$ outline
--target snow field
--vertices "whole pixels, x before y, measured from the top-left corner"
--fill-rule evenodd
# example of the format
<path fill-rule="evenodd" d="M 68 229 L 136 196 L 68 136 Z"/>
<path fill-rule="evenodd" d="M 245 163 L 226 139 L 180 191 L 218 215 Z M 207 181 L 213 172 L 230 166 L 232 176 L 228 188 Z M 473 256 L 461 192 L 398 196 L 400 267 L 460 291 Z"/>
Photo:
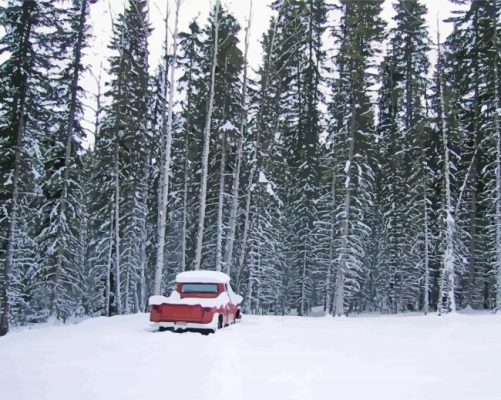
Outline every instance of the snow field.
<path fill-rule="evenodd" d="M 274 317 L 244 316 L 243 322 L 207 336 L 196 333 L 151 332 L 147 314 L 91 319 L 76 325 L 52 326 L 18 331 L 0 339 L 0 398 L 17 400 L 164 399 L 200 400 L 205 399 L 262 399 L 421 400 L 501 400 L 501 317 L 483 314 L 436 316 L 368 316 L 337 319 L 329 318 Z"/>

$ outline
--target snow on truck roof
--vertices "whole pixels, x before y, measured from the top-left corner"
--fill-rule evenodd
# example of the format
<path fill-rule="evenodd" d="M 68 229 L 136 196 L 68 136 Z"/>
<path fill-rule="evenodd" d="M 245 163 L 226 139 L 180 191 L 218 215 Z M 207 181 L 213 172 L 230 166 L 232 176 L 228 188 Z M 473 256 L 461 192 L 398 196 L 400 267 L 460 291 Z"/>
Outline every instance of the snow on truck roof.
<path fill-rule="evenodd" d="M 188 271 L 180 273 L 176 276 L 176 282 L 181 283 L 227 283 L 230 281 L 230 277 L 226 274 L 221 272 L 215 271 L 203 271 L 199 270 L 197 271 Z"/>

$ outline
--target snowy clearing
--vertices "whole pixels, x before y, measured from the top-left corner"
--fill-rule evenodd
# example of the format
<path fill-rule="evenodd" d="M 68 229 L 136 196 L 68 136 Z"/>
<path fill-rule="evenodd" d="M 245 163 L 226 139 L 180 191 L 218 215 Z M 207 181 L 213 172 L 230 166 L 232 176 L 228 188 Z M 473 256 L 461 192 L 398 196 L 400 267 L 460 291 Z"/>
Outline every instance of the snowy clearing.
<path fill-rule="evenodd" d="M 0 339 L 0 386 L 3 399 L 68 400 L 111 399 L 309 399 L 460 400 L 499 400 L 501 396 L 501 317 L 487 314 L 436 316 L 369 316 L 338 319 L 324 318 L 276 317 L 244 316 L 243 322 L 208 336 L 194 333 L 151 332 L 147 314 L 91 319 L 76 325 L 43 327 L 18 331 Z"/>

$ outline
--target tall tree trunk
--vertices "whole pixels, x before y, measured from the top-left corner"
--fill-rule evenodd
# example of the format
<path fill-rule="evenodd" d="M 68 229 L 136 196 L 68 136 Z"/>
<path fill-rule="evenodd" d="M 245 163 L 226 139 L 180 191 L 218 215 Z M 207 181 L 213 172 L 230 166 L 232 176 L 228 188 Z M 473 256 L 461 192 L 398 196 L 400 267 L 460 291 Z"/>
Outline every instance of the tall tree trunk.
<path fill-rule="evenodd" d="M 449 310 L 452 312 L 456 312 L 456 306 L 454 293 L 455 285 L 455 252 L 454 245 L 455 223 L 455 214 L 452 205 L 452 198 L 450 178 L 450 167 L 448 138 L 445 120 L 445 98 L 444 94 L 445 86 L 443 83 L 442 58 L 441 51 L 440 34 L 437 32 L 438 58 L 438 79 L 440 98 L 439 97 L 441 111 L 440 122 L 440 127 L 442 134 L 444 157 L 444 180 L 445 192 L 446 214 L 445 249 L 443 256 L 443 263 L 439 289 L 438 312 L 440 314 Z"/>
<path fill-rule="evenodd" d="M 426 194 L 426 183 L 424 183 L 423 188 L 423 206 L 424 230 L 424 288 L 423 311 L 426 316 L 429 311 L 429 301 L 430 281 L 429 258 L 429 245 L 428 218 L 428 198 Z"/>
<path fill-rule="evenodd" d="M 109 244 L 106 268 L 106 279 L 104 312 L 107 317 L 111 316 L 111 283 L 112 277 L 111 270 L 113 262 L 113 252 L 114 230 L 114 200 L 111 196 L 109 204 L 109 211 L 110 215 L 109 226 Z M 96 105 L 94 123 L 94 138 L 98 137 L 100 129 L 101 115 L 103 111 L 102 104 L 102 85 L 101 87 L 102 79 L 102 65 L 101 63 L 99 75 L 95 78 L 97 86 Z"/>
<path fill-rule="evenodd" d="M 427 170 L 423 166 L 423 181 L 422 185 L 423 191 L 423 211 L 424 233 L 424 274 L 423 303 L 423 309 L 424 315 L 427 315 L 429 311 L 430 297 L 430 268 L 429 264 L 430 260 L 430 242 L 429 211 L 428 194 L 429 182 L 427 178 Z M 421 156 L 423 161 L 427 162 L 427 152 L 424 143 L 421 144 Z M 429 109 L 427 100 L 425 98 L 426 110 L 426 119 L 429 120 Z M 428 90 L 425 86 L 425 92 Z"/>
<path fill-rule="evenodd" d="M 476 261 L 476 256 L 475 252 L 476 246 L 477 232 L 476 228 L 477 224 L 477 184 L 478 176 L 476 163 L 473 156 L 471 169 L 467 175 L 467 180 L 469 181 L 471 190 L 471 205 L 468 211 L 469 237 L 467 261 L 467 285 L 465 289 L 465 304 L 475 308 L 475 295 Z M 479 69 L 478 44 L 479 37 L 478 26 L 478 8 L 475 8 L 473 20 L 474 40 L 474 50 L 472 51 L 473 63 L 474 89 L 474 95 L 473 133 L 473 140 L 472 149 L 476 150 L 481 140 L 479 128 L 480 116 L 480 102 L 479 89 L 480 85 L 479 76 L 480 76 Z"/>
<path fill-rule="evenodd" d="M 131 270 L 130 266 L 127 266 L 126 271 L 125 293 L 124 295 L 125 297 L 125 309 L 124 313 L 127 314 L 131 314 L 130 301 L 129 293 L 130 287 L 131 274 Z"/>
<path fill-rule="evenodd" d="M 243 139 L 242 135 L 238 138 L 236 161 L 232 191 L 232 200 L 228 225 L 229 225 L 229 232 L 226 240 L 224 264 L 226 273 L 229 274 L 232 270 L 231 266 L 232 262 L 234 245 L 236 230 L 236 223 L 239 199 L 240 174 L 242 155 Z"/>
<path fill-rule="evenodd" d="M 181 263 L 181 271 L 186 271 L 186 262 L 187 240 L 188 231 L 187 233 L 188 208 L 189 187 L 190 173 L 189 160 L 188 156 L 189 150 L 189 135 L 188 132 L 185 136 L 185 155 L 183 177 L 183 217 L 182 222 Z"/>
<path fill-rule="evenodd" d="M 335 291 L 334 316 L 340 316 L 344 315 L 344 295 L 346 272 L 348 268 L 348 248 L 349 225 L 351 201 L 351 196 L 352 186 L 351 179 L 352 163 L 354 154 L 355 134 L 355 111 L 353 108 L 350 126 L 348 164 L 345 168 L 346 174 L 343 219 L 341 230 L 341 236 L 342 240 L 341 249 L 340 262 L 337 269 Z"/>
<path fill-rule="evenodd" d="M 249 174 L 248 185 L 248 192 L 246 197 L 246 201 L 244 213 L 244 227 L 242 237 L 242 247 L 240 251 L 238 266 L 237 280 L 240 282 L 240 277 L 243 272 L 245 260 L 247 249 L 248 239 L 250 227 L 250 211 L 252 199 L 252 185 L 254 178 L 257 166 L 256 154 L 258 150 L 258 145 L 256 140 L 256 146 L 254 150 L 255 154 L 252 166 Z M 239 290 L 239 285 L 237 285 L 237 290 Z"/>
<path fill-rule="evenodd" d="M 496 180 L 496 190 L 497 194 L 496 211 L 496 245 L 497 283 L 496 310 L 501 310 L 501 124 L 500 120 L 501 118 L 500 114 L 501 106 L 501 97 L 499 81 L 497 80 L 496 89 L 497 115 L 496 116 L 497 144 L 497 157 Z M 498 71 L 497 62 L 496 60 L 495 69 L 495 76 L 498 77 Z"/>
<path fill-rule="evenodd" d="M 163 201 L 163 192 L 165 176 L 164 171 L 166 152 L 166 137 L 165 133 L 166 123 L 166 113 L 167 105 L 164 103 L 162 113 L 162 122 L 160 140 L 160 154 L 159 171 L 157 197 L 157 217 L 156 252 L 157 250 L 156 258 L 156 262 L 158 262 L 158 249 L 160 241 L 163 215 L 163 212 L 160 211 L 164 209 L 162 205 Z M 169 15 L 170 17 L 169 3 L 167 2 L 166 8 L 165 26 L 164 49 L 164 72 L 162 97 L 164 102 L 167 102 L 168 92 L 168 87 L 169 61 L 168 57 L 169 45 Z"/>
<path fill-rule="evenodd" d="M 219 194 L 218 202 L 217 223 L 217 228 L 216 251 L 216 271 L 221 271 L 222 248 L 223 226 L 224 197 L 225 183 L 226 152 L 227 142 L 227 137 L 226 130 L 222 130 L 222 150 L 220 165 L 220 171 Z"/>
<path fill-rule="evenodd" d="M 254 284 L 256 280 L 256 269 L 254 266 L 258 265 L 260 256 L 257 252 L 251 250 L 250 255 L 249 265 L 251 266 L 249 272 L 247 284 L 246 298 L 245 305 L 245 312 L 249 313 L 253 313 L 257 308 L 256 303 L 253 304 L 254 294 L 255 290 L 254 289 Z M 255 224 L 259 224 L 259 219 L 262 217 L 257 213 Z"/>
<path fill-rule="evenodd" d="M 229 220 L 229 234 L 226 242 L 225 257 L 225 272 L 230 274 L 235 238 L 237 213 L 239 202 L 240 178 L 240 173 L 243 149 L 243 144 L 247 128 L 247 83 L 248 54 L 249 42 L 252 14 L 253 1 L 251 0 L 250 3 L 248 22 L 246 29 L 245 39 L 244 60 L 243 83 L 241 105 L 241 111 L 240 132 L 237 145 L 236 163 L 232 191 L 232 201 Z"/>
<path fill-rule="evenodd" d="M 9 330 L 9 323 L 10 301 L 9 297 L 11 276 L 14 266 L 15 237 L 17 228 L 17 221 L 19 209 L 19 179 L 21 172 L 21 156 L 25 130 L 25 120 L 28 83 L 28 77 L 27 75 L 29 59 L 28 50 L 33 20 L 32 15 L 35 3 L 25 2 L 23 5 L 22 21 L 26 21 L 26 28 L 23 39 L 22 48 L 22 67 L 22 80 L 20 84 L 19 106 L 17 126 L 17 135 L 12 183 L 13 190 L 12 195 L 12 203 L 9 222 L 8 241 L 6 259 L 4 265 L 4 282 L 2 286 L 2 311 L 0 317 L 0 337 L 6 335 Z"/>
<path fill-rule="evenodd" d="M 5 335 L 9 329 L 9 310 L 10 306 L 9 291 L 10 278 L 12 273 L 14 261 L 14 246 L 17 223 L 18 213 L 19 185 L 19 181 L 22 145 L 23 140 L 25 119 L 24 115 L 25 111 L 25 95 L 21 100 L 21 107 L 18 132 L 13 181 L 13 187 L 12 204 L 9 228 L 9 238 L 7 252 L 7 257 L 5 263 L 5 270 L 4 274 L 5 280 L 3 287 L 3 296 L 2 313 L 0 323 L 0 336 Z"/>
<path fill-rule="evenodd" d="M 106 277 L 105 300 L 105 313 L 107 317 L 111 316 L 110 308 L 111 302 L 111 270 L 113 259 L 113 243 L 114 235 L 113 200 L 110 204 L 110 231 L 109 244 L 106 273 Z"/>
<path fill-rule="evenodd" d="M 148 211 L 148 203 L 147 186 L 150 181 L 151 166 L 150 162 L 152 153 L 148 152 L 144 168 L 144 173 L 143 177 L 144 181 L 145 193 L 142 206 L 144 213 L 141 220 L 141 242 L 139 245 L 140 270 L 139 293 L 136 289 L 136 294 L 140 295 L 137 303 L 137 310 L 140 312 L 146 312 L 147 297 L 147 293 L 146 270 L 148 266 L 146 247 L 148 237 L 147 221 Z"/>
<path fill-rule="evenodd" d="M 115 304 L 117 314 L 122 314 L 121 283 L 121 263 L 120 232 L 120 149 L 119 141 L 121 137 L 121 127 L 122 121 L 118 118 L 116 118 L 114 126 L 116 138 L 115 138 L 113 159 L 114 167 L 114 192 L 115 202 L 114 206 L 115 216 L 115 224 L 114 228 L 115 238 Z M 121 108 L 122 109 L 123 78 L 125 62 L 125 55 L 126 53 L 130 54 L 132 51 L 124 49 L 124 36 L 125 32 L 122 32 L 119 48 L 120 60 L 118 72 L 118 83 L 117 81 L 119 103 L 117 115 L 122 116 Z"/>
<path fill-rule="evenodd" d="M 472 167 L 468 177 L 471 186 L 471 205 L 468 214 L 469 234 L 467 264 L 467 274 L 468 278 L 465 298 L 465 304 L 474 307 L 475 303 L 474 287 L 475 283 L 476 270 L 476 260 L 475 247 L 477 232 L 476 226 L 477 216 L 477 180 L 478 176 L 476 163 L 472 161 Z M 475 136 L 473 148 L 477 148 L 478 144 L 477 136 L 476 138 Z"/>
<path fill-rule="evenodd" d="M 308 249 L 304 248 L 303 253 L 302 274 L 301 291 L 301 295 L 299 311 L 298 315 L 303 316 L 307 314 L 306 301 L 306 294 L 307 272 L 307 250 Z"/>
<path fill-rule="evenodd" d="M 332 285 L 333 270 L 335 262 L 334 254 L 335 254 L 334 248 L 335 236 L 335 193 L 336 183 L 335 174 L 332 174 L 331 183 L 331 202 L 330 224 L 329 247 L 329 256 L 327 272 L 326 276 L 325 289 L 326 287 L 324 310 L 331 315 L 333 306 L 332 302 L 333 298 L 332 293 L 333 290 Z"/>
<path fill-rule="evenodd" d="M 157 295 L 161 294 L 161 289 L 164 261 L 165 235 L 168 193 L 169 195 L 169 183 L 171 164 L 172 130 L 173 120 L 173 108 L 175 89 L 175 74 L 177 59 L 177 38 L 179 15 L 179 11 L 181 0 L 176 0 L 176 8 L 173 44 L 173 54 L 172 63 L 170 71 L 170 77 L 169 96 L 167 114 L 167 122 L 163 124 L 163 133 L 166 137 L 165 144 L 165 155 L 164 164 L 161 173 L 162 176 L 160 181 L 163 185 L 159 188 L 162 192 L 161 202 L 159 205 L 158 216 L 159 214 L 159 224 L 157 228 L 158 241 L 157 248 L 157 262 L 155 275 L 154 292 Z M 166 17 L 166 42 L 168 33 L 168 14 Z M 167 87 L 167 82 L 164 83 L 165 87 Z M 167 81 L 167 72 L 165 77 Z"/>
<path fill-rule="evenodd" d="M 501 89 L 499 71 L 499 53 L 497 16 L 499 12 L 497 6 L 498 2 L 494 1 L 494 10 L 493 14 L 494 18 L 494 29 L 493 42 L 495 47 L 494 50 L 494 74 L 496 107 L 495 122 L 497 137 L 497 141 L 496 145 L 497 149 L 496 182 L 496 192 L 497 196 L 496 207 L 496 253 L 497 275 L 496 310 L 501 310 Z"/>
<path fill-rule="evenodd" d="M 121 292 L 121 278 L 120 274 L 121 270 L 120 261 L 120 176 L 119 153 L 119 147 L 118 142 L 115 145 L 114 165 L 115 171 L 115 194 L 114 192 L 115 200 L 114 208 L 115 214 L 115 282 L 115 301 L 116 311 L 119 315 L 122 313 Z"/>
<path fill-rule="evenodd" d="M 208 161 L 210 146 L 210 135 L 214 98 L 215 82 L 216 66 L 217 66 L 219 22 L 220 0 L 216 0 L 215 8 L 214 27 L 214 44 L 212 65 L 211 72 L 211 81 L 208 110 L 205 123 L 203 139 L 204 141 L 202 159 L 202 163 L 201 186 L 199 200 L 199 214 L 196 247 L 194 265 L 195 270 L 200 270 L 203 242 L 205 220 L 207 189 L 208 167 Z"/>
<path fill-rule="evenodd" d="M 190 187 L 192 173 L 191 169 L 190 150 L 190 134 L 193 128 L 192 115 L 192 97 L 187 95 L 187 100 L 186 109 L 190 111 L 187 118 L 187 125 L 186 132 L 184 136 L 184 154 L 183 177 L 183 204 L 182 215 L 183 213 L 182 224 L 181 251 L 181 270 L 185 271 L 187 267 L 186 262 L 187 256 L 188 228 L 188 220 L 191 220 L 191 214 L 189 211 L 189 199 L 190 195 L 189 191 Z M 190 58 L 187 75 L 188 76 L 187 83 L 187 87 L 192 87 L 193 81 L 193 77 L 194 61 L 192 56 Z"/>

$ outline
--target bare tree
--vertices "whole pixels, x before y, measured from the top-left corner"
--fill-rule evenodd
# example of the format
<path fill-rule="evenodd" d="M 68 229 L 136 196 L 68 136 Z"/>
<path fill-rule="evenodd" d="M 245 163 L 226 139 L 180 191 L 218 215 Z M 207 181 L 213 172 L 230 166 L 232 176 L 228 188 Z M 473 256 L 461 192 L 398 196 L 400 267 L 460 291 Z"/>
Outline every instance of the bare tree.
<path fill-rule="evenodd" d="M 218 43 L 220 0 L 216 0 L 214 18 L 214 44 L 212 65 L 211 72 L 211 82 L 208 109 L 204 129 L 204 139 L 202 159 L 201 189 L 199 199 L 199 214 L 197 235 L 196 250 L 194 264 L 195 271 L 196 270 L 200 269 L 205 220 L 207 189 L 208 167 L 211 122 L 212 118 L 214 98 L 215 80 L 218 50 Z"/>
<path fill-rule="evenodd" d="M 243 151 L 242 152 L 244 139 L 247 129 L 247 91 L 248 81 L 247 77 L 249 41 L 250 35 L 253 2 L 251 0 L 250 5 L 249 14 L 245 37 L 244 62 L 243 83 L 241 105 L 241 114 L 240 133 L 237 144 L 236 165 L 234 173 L 234 177 L 232 191 L 232 200 L 229 221 L 229 233 L 226 243 L 224 267 L 225 265 L 225 272 L 230 273 L 235 239 L 237 213 L 239 202 L 240 178 L 240 173 Z"/>
<path fill-rule="evenodd" d="M 165 156 L 162 160 L 163 164 L 161 168 L 160 184 L 161 197 L 159 195 L 157 237 L 158 235 L 157 251 L 157 259 L 155 276 L 154 291 L 157 295 L 161 293 L 162 275 L 164 264 L 165 233 L 166 223 L 167 205 L 169 190 L 169 181 L 171 166 L 172 130 L 173 120 L 173 111 L 175 87 L 175 74 L 177 59 L 177 44 L 179 12 L 181 0 L 176 0 L 175 23 L 173 37 L 173 51 L 172 64 L 170 70 L 170 86 L 167 80 L 167 72 L 165 73 L 164 92 L 166 95 L 166 89 L 169 85 L 169 93 L 168 106 L 166 112 L 163 117 L 164 121 L 162 134 L 165 138 Z M 166 16 L 166 34 L 165 39 L 167 52 L 168 28 L 168 13 Z M 166 72 L 168 68 L 168 61 L 166 56 L 166 63 Z"/>

